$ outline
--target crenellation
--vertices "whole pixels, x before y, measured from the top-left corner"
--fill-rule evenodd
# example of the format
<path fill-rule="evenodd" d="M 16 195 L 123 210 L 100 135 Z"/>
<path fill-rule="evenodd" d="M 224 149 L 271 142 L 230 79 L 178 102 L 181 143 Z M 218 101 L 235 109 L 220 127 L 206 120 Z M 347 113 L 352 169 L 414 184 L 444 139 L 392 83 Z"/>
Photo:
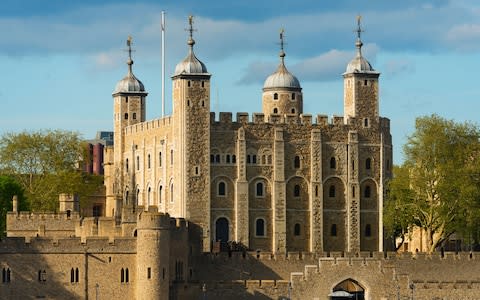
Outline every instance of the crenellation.
<path fill-rule="evenodd" d="M 263 113 L 254 113 L 253 116 L 253 123 L 256 124 L 261 124 L 265 123 L 265 117 Z"/>
<path fill-rule="evenodd" d="M 230 112 L 220 112 L 219 119 L 220 123 L 225 124 L 231 124 L 232 122 L 232 113 Z"/>
<path fill-rule="evenodd" d="M 237 112 L 236 117 L 236 122 L 237 122 L 244 125 L 249 123 L 249 114 L 245 112 Z"/>
<path fill-rule="evenodd" d="M 320 125 L 321 126 L 327 126 L 329 125 L 328 116 L 324 114 L 318 114 L 316 117 L 316 124 Z"/>
<path fill-rule="evenodd" d="M 312 125 L 312 115 L 310 114 L 301 114 L 300 116 L 302 126 L 303 125 Z"/>
<path fill-rule="evenodd" d="M 335 115 L 332 118 L 331 125 L 338 126 L 340 127 L 341 126 L 345 125 L 344 121 L 344 117 L 343 116 L 339 116 Z"/>

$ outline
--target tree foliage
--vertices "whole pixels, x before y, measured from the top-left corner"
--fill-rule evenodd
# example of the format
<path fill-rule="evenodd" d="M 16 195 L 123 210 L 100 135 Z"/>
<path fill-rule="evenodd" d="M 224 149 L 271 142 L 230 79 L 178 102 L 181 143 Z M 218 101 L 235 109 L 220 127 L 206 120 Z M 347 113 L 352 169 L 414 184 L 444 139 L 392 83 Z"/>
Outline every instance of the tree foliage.
<path fill-rule="evenodd" d="M 58 194 L 63 193 L 77 194 L 84 200 L 99 188 L 102 179 L 79 171 L 79 167 L 82 161 L 87 156 L 86 150 L 80 137 L 77 133 L 67 131 L 55 130 L 53 131 L 45 131 L 14 133 L 4 134 L 0 139 L 0 169 L 4 173 L 14 177 L 24 190 L 33 211 L 56 210 L 58 205 Z"/>
<path fill-rule="evenodd" d="M 467 122 L 459 123 L 433 115 L 417 118 L 415 132 L 409 137 L 404 147 L 405 161 L 401 167 L 395 169 L 394 178 L 389 184 L 388 199 L 385 209 L 385 217 L 388 224 L 388 228 L 399 236 L 413 226 L 419 226 L 426 234 L 427 251 L 432 252 L 454 233 L 468 234 L 473 230 L 480 219 L 480 180 L 479 176 L 480 134 L 479 129 L 473 124 Z"/>
<path fill-rule="evenodd" d="M 6 228 L 6 215 L 8 211 L 12 211 L 13 206 L 12 199 L 15 194 L 18 198 L 18 210 L 26 210 L 28 206 L 25 199 L 23 192 L 23 188 L 12 178 L 8 176 L 4 176 L 0 175 L 0 237 L 4 236 Z"/>

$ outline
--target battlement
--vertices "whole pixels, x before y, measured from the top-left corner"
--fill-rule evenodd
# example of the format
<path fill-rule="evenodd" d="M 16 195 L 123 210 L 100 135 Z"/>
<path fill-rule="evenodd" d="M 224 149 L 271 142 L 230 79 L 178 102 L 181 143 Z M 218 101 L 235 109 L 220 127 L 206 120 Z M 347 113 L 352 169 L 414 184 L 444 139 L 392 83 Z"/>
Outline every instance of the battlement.
<path fill-rule="evenodd" d="M 147 131 L 156 129 L 161 128 L 167 128 L 171 126 L 173 122 L 173 117 L 171 116 L 166 116 L 166 117 L 143 122 L 132 125 L 125 127 L 124 132 L 126 136 L 135 134 L 141 132 L 147 132 Z"/>
<path fill-rule="evenodd" d="M 42 220 L 40 221 L 57 220 L 67 220 L 74 221 L 80 219 L 80 214 L 77 212 L 40 212 L 21 211 L 19 212 L 7 212 L 7 220 L 17 220 L 21 221 L 26 220 L 33 221 Z"/>
<path fill-rule="evenodd" d="M 139 206 L 138 209 L 139 212 L 137 216 L 137 229 L 159 229 L 182 230 L 187 230 L 188 226 L 188 222 L 183 218 L 171 218 L 169 214 L 167 213 L 158 212 L 158 208 L 155 206 L 149 206 L 147 211 L 143 206 Z"/>

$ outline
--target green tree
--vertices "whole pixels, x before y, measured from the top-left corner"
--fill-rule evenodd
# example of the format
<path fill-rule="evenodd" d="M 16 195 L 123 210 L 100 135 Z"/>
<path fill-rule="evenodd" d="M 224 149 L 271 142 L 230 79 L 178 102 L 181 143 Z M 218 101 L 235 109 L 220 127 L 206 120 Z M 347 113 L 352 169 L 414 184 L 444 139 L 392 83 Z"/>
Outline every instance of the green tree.
<path fill-rule="evenodd" d="M 476 125 L 467 122 L 459 123 L 444 119 L 436 115 L 417 118 L 415 132 L 409 137 L 404 149 L 405 161 L 401 168 L 396 168 L 397 172 L 391 182 L 388 194 L 388 201 L 385 207 L 385 215 L 390 227 L 405 230 L 413 226 L 417 226 L 426 232 L 426 252 L 432 252 L 455 232 L 459 232 L 465 236 L 473 229 L 480 219 L 479 201 L 480 197 L 479 163 L 480 147 L 479 140 L 480 134 Z"/>
<path fill-rule="evenodd" d="M 97 191 L 102 183 L 102 178 L 83 173 L 79 169 L 87 155 L 86 149 L 78 133 L 58 130 L 50 131 L 45 131 L 14 133 L 4 134 L 0 139 L 0 168 L 3 173 L 13 176 L 25 191 L 25 195 L 29 199 L 31 211 L 55 211 L 58 206 L 58 194 L 63 193 L 77 194 L 83 202 L 87 200 L 88 196 Z"/>
<path fill-rule="evenodd" d="M 6 225 L 6 215 L 8 211 L 12 211 L 13 206 L 12 199 L 14 195 L 18 195 L 18 210 L 25 210 L 28 208 L 28 204 L 26 203 L 25 198 L 23 192 L 23 188 L 12 178 L 8 176 L 4 176 L 0 175 L 0 237 L 3 237 L 5 235 Z"/>

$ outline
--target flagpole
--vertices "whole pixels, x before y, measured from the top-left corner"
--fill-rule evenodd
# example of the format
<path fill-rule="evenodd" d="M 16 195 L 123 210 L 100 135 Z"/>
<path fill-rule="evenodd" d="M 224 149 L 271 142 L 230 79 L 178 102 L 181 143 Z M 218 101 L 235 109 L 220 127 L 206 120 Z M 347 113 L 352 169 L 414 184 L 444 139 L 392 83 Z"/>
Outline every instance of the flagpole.
<path fill-rule="evenodd" d="M 162 71 L 162 79 L 161 77 L 162 83 L 162 115 L 161 113 L 162 118 L 164 117 L 165 113 L 165 11 L 162 11 L 161 14 L 161 47 L 162 53 L 161 57 Z"/>

